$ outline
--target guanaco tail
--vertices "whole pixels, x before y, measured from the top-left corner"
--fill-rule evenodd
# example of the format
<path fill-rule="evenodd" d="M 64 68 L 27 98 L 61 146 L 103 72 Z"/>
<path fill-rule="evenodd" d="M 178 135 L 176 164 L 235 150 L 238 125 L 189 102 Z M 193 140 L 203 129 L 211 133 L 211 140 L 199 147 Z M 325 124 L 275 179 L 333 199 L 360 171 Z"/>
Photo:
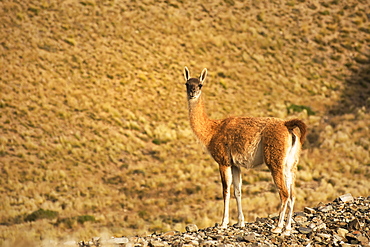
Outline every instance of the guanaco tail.
<path fill-rule="evenodd" d="M 222 183 L 224 207 L 221 228 L 227 228 L 229 221 L 229 209 L 230 193 L 231 183 L 234 187 L 234 195 L 236 199 L 238 212 L 238 221 L 237 226 L 241 227 L 245 227 L 244 216 L 242 211 L 241 190 L 241 167 L 252 168 L 266 164 L 270 171 L 274 182 L 278 190 L 281 202 L 279 213 L 279 220 L 277 226 L 271 230 L 275 233 L 281 233 L 284 235 L 290 235 L 292 228 L 292 217 L 295 200 L 294 188 L 297 166 L 302 145 L 305 139 L 307 128 L 304 122 L 298 119 L 286 120 L 269 117 L 230 117 L 218 120 L 209 119 L 205 109 L 204 102 L 201 94 L 201 90 L 207 75 L 207 69 L 204 68 L 199 78 L 191 78 L 189 70 L 185 66 L 184 77 L 185 77 L 189 112 L 189 117 L 192 130 L 200 141 L 207 149 L 213 158 L 218 164 Z M 283 232 L 285 215 L 288 207 L 289 209 L 284 231 Z"/>

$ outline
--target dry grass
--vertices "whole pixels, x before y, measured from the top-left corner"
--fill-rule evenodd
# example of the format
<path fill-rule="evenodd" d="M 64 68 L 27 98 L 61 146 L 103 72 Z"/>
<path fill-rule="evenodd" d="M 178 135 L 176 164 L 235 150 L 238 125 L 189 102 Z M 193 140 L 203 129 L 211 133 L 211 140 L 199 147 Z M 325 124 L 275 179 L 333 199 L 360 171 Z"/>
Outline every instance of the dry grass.
<path fill-rule="evenodd" d="M 370 101 L 369 62 L 369 6 L 366 1 L 256 1 L 200 1 L 196 3 L 183 1 L 57 1 L 18 1 L 2 0 L 0 4 L 0 185 L 0 245 L 11 246 L 14 240 L 23 238 L 26 246 L 39 241 L 81 239 L 99 235 L 136 235 L 172 229 L 181 231 L 187 223 L 194 223 L 201 227 L 209 226 L 220 220 L 222 207 L 218 168 L 194 137 L 189 127 L 182 70 L 187 65 L 196 76 L 205 66 L 209 71 L 205 92 L 209 115 L 215 119 L 230 115 L 272 116 L 285 118 L 300 117 L 310 126 L 310 132 L 299 167 L 296 210 L 330 200 L 343 193 L 351 193 L 355 196 L 369 196 L 370 159 L 369 154 Z M 268 171 L 264 169 L 260 171 L 244 171 L 243 203 L 247 220 L 276 212 L 279 200 Z M 40 208 L 58 212 L 58 217 L 27 222 L 26 217 Z M 93 216 L 95 221 L 78 221 L 85 215 Z M 234 204 L 232 216 L 236 215 Z"/>

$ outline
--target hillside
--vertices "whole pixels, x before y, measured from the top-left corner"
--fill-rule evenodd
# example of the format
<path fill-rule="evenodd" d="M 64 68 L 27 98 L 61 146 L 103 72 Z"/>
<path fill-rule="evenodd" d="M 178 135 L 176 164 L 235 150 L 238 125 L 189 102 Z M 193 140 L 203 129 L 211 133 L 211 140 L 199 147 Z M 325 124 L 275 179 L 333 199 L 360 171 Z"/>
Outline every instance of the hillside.
<path fill-rule="evenodd" d="M 0 197 L 0 246 L 20 238 L 35 241 L 46 239 L 80 239 L 103 234 L 117 236 L 142 235 L 156 231 L 181 230 L 191 222 L 202 228 L 212 226 L 222 218 L 221 185 L 217 166 L 192 134 L 188 121 L 183 69 L 187 66 L 195 78 L 205 66 L 209 73 L 203 90 L 210 118 L 220 118 L 231 115 L 268 116 L 287 118 L 299 117 L 307 123 L 310 131 L 302 155 L 297 176 L 297 196 L 296 211 L 302 211 L 304 207 L 330 201 L 342 194 L 349 193 L 356 197 L 369 195 L 370 161 L 370 71 L 369 67 L 370 9 L 368 1 L 234 1 L 140 1 L 100 0 L 64 1 L 59 0 L 19 1 L 1 0 L 0 5 Z M 276 213 L 279 200 L 268 169 L 243 171 L 243 200 L 245 217 L 249 221 Z M 234 201 L 231 205 L 231 218 L 235 221 L 236 207 Z"/>

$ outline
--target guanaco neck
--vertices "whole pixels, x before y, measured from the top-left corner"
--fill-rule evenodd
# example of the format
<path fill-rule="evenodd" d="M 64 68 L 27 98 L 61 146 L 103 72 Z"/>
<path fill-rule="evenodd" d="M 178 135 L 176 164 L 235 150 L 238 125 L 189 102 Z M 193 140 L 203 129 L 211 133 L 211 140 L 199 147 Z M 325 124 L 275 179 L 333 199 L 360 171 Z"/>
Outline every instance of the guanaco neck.
<path fill-rule="evenodd" d="M 213 135 L 215 129 L 217 125 L 217 121 L 215 120 L 209 119 L 209 118 L 206 112 L 203 100 L 201 94 L 198 99 L 188 100 L 189 106 L 189 116 L 191 127 L 193 131 L 199 140 L 200 140 L 207 148 L 209 144 Z"/>

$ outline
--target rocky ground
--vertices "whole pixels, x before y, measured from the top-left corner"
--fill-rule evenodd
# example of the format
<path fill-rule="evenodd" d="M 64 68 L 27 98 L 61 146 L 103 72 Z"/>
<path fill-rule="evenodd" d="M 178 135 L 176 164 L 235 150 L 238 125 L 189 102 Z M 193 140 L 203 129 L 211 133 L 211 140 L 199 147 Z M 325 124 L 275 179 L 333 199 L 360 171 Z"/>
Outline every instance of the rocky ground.
<path fill-rule="evenodd" d="M 203 229 L 198 229 L 197 225 L 188 225 L 185 232 L 180 232 L 172 231 L 164 233 L 157 233 L 144 237 L 128 237 L 114 238 L 107 240 L 103 240 L 99 238 L 95 238 L 90 241 L 85 242 L 73 243 L 81 247 L 86 246 L 90 247 L 97 246 L 136 246 L 140 247 L 149 246 L 159 247 L 164 246 L 264 246 L 339 246 L 343 247 L 356 246 L 370 246 L 370 214 L 369 210 L 370 206 L 370 197 L 363 197 L 353 198 L 351 194 L 346 194 L 327 204 L 321 204 L 313 208 L 306 207 L 303 212 L 296 212 L 294 215 L 293 234 L 290 236 L 282 236 L 271 233 L 271 228 L 277 223 L 277 217 L 259 218 L 254 223 L 247 223 L 244 228 L 230 227 L 226 229 L 221 229 L 216 226 Z"/>

